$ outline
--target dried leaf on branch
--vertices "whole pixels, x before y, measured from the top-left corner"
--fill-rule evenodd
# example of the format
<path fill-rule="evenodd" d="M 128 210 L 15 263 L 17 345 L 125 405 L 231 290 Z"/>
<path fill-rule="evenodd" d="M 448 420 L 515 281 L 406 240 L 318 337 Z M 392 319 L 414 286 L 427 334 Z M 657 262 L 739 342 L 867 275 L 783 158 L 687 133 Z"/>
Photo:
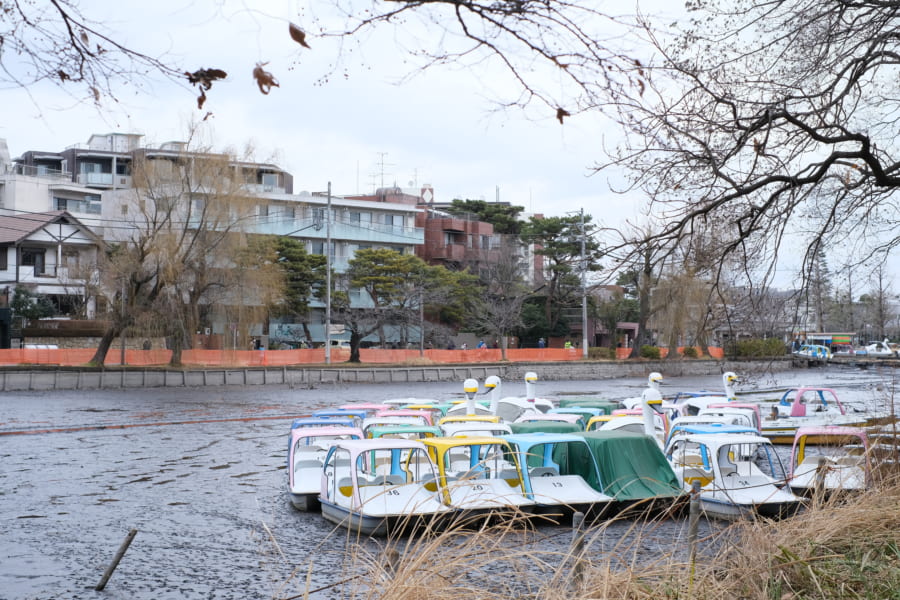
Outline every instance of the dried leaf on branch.
<path fill-rule="evenodd" d="M 301 29 L 293 23 L 289 23 L 289 31 L 291 38 L 302 46 L 306 48 L 311 48 L 306 41 L 306 33 Z"/>
<path fill-rule="evenodd" d="M 268 94 L 272 87 L 280 87 L 274 76 L 263 68 L 268 62 L 257 63 L 255 68 L 253 70 L 253 75 L 262 94 Z"/>

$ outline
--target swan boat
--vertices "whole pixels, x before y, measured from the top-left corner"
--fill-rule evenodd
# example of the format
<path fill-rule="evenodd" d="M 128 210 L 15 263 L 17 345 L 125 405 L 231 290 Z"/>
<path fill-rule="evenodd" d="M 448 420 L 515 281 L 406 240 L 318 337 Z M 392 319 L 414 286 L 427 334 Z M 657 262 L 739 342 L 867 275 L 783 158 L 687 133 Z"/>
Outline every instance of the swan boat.
<path fill-rule="evenodd" d="M 763 418 L 761 429 L 762 435 L 779 444 L 792 444 L 798 429 L 802 427 L 831 426 L 842 426 L 859 427 L 877 424 L 891 418 L 889 411 L 864 410 L 854 407 L 847 407 L 839 399 L 836 391 L 832 388 L 816 387 L 798 387 L 786 390 L 779 401 L 759 403 Z"/>
<path fill-rule="evenodd" d="M 722 426 L 711 433 L 697 432 L 673 436 L 667 445 L 665 453 L 685 490 L 690 491 L 695 481 L 700 485 L 700 509 L 710 517 L 732 520 L 756 516 L 776 518 L 792 515 L 802 506 L 802 499 L 791 492 L 787 485 L 787 475 L 771 441 L 767 438 L 751 433 L 725 433 Z M 696 425 L 694 432 L 702 427 Z"/>
<path fill-rule="evenodd" d="M 583 437 L 570 434 L 532 433 L 528 434 L 513 434 L 505 437 L 515 452 L 524 484 L 526 496 L 536 504 L 535 512 L 554 516 L 569 517 L 577 511 L 586 515 L 601 516 L 615 499 L 603 493 L 598 467 L 589 446 Z"/>
<path fill-rule="evenodd" d="M 438 530 L 444 525 L 446 516 L 453 511 L 443 502 L 437 479 L 437 470 L 424 445 L 418 440 L 391 439 L 382 438 L 340 441 L 331 446 L 325 458 L 320 481 L 319 499 L 323 518 L 360 535 L 379 536 L 402 533 L 423 529 Z"/>
<path fill-rule="evenodd" d="M 307 511 L 319 509 L 318 497 L 321 485 L 321 475 L 325 456 L 331 445 L 339 441 L 353 439 L 361 439 L 365 436 L 359 427 L 338 426 L 311 427 L 295 428 L 291 430 L 287 459 L 288 487 L 291 504 L 298 510 Z"/>
<path fill-rule="evenodd" d="M 827 495 L 866 490 L 872 482 L 870 450 L 867 433 L 863 428 L 831 426 L 828 427 L 803 427 L 797 430 L 792 448 L 790 486 L 795 493 L 810 496 L 819 491 Z"/>
<path fill-rule="evenodd" d="M 446 506 L 462 513 L 463 517 L 491 514 L 514 513 L 529 510 L 535 502 L 527 497 L 515 455 L 506 439 L 497 437 L 445 437 L 420 440 L 428 449 L 430 459 L 437 465 L 439 486 Z"/>

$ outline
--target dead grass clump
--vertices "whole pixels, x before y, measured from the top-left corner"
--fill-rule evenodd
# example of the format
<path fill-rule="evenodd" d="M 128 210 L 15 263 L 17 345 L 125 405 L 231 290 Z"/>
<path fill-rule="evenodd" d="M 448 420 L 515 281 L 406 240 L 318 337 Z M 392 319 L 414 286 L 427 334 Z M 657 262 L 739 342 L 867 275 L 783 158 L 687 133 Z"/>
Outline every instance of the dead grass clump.
<path fill-rule="evenodd" d="M 818 503 L 794 517 L 779 521 L 745 521 L 726 526 L 715 522 L 704 526 L 695 563 L 690 564 L 686 519 L 618 518 L 597 522 L 580 537 L 568 527 L 542 527 L 520 515 L 489 526 L 481 519 L 460 523 L 443 532 L 388 538 L 378 547 L 368 544 L 347 544 L 354 550 L 345 563 L 344 574 L 353 574 L 340 588 L 340 597 L 350 600 L 508 600 L 651 600 L 668 599 L 715 600 L 730 598 L 745 600 L 823 600 L 837 598 L 883 599 L 900 597 L 900 483 L 895 479 L 892 484 L 847 500 Z"/>
<path fill-rule="evenodd" d="M 427 357 L 422 356 L 420 357 L 415 357 L 407 359 L 400 363 L 403 366 L 417 366 L 439 364 L 433 360 Z"/>
<path fill-rule="evenodd" d="M 742 523 L 734 527 L 734 542 L 710 562 L 716 566 L 711 572 L 704 573 L 704 584 L 712 574 L 728 592 L 726 597 L 766 600 L 788 598 L 820 599 L 843 598 L 894 598 L 900 588 L 900 486 L 893 486 L 863 494 L 849 501 L 830 501 L 808 509 L 794 518 L 776 522 L 766 521 Z M 713 597 L 702 594 L 695 598 Z"/>

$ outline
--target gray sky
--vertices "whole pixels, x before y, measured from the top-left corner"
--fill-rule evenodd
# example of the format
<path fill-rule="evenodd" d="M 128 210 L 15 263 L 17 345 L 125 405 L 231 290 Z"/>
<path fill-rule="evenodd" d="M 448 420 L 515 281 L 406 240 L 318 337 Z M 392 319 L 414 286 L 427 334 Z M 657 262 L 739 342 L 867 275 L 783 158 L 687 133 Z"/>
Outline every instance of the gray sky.
<path fill-rule="evenodd" d="M 606 172 L 590 176 L 590 166 L 603 158 L 602 147 L 614 143 L 617 132 L 595 117 L 578 115 L 561 126 L 553 114 L 525 113 L 516 109 L 498 111 L 494 100 L 511 82 L 502 75 L 449 68 L 430 71 L 403 83 L 397 81 L 414 69 L 390 32 L 369 38 L 347 65 L 349 76 L 335 75 L 325 84 L 316 83 L 338 56 L 336 44 L 310 35 L 311 50 L 303 50 L 287 36 L 288 20 L 302 25 L 302 16 L 326 0 L 262 2 L 163 0 L 148 3 L 83 0 L 83 13 L 100 21 L 132 46 L 151 54 L 166 52 L 187 68 L 218 67 L 230 73 L 227 80 L 215 83 L 202 111 L 196 110 L 195 91 L 155 77 L 143 90 L 124 84 L 117 88 L 119 104 L 107 101 L 101 113 L 90 101 L 71 98 L 49 84 L 1 91 L 5 118 L 0 119 L 0 137 L 6 138 L 13 157 L 28 149 L 55 150 L 86 141 L 92 133 L 138 132 L 151 144 L 184 139 L 188 122 L 212 111 L 209 142 L 216 148 L 253 146 L 255 160 L 272 160 L 295 175 L 295 192 L 324 190 L 329 180 L 336 195 L 365 192 L 381 185 L 433 184 L 439 202 L 457 197 L 507 201 L 549 216 L 582 209 L 610 227 L 639 212 L 644 202 L 640 194 L 619 195 L 609 191 L 620 175 Z M 262 96 L 250 75 L 254 64 L 264 61 L 281 86 Z"/>

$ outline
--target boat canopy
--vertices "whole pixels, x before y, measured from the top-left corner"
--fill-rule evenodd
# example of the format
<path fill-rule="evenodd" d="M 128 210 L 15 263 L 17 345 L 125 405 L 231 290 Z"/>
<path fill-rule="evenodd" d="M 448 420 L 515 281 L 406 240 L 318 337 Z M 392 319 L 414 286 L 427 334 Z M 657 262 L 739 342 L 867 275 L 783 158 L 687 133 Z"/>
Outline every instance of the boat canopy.
<path fill-rule="evenodd" d="M 576 407 L 593 408 L 601 410 L 603 414 L 610 415 L 612 411 L 622 407 L 620 402 L 596 399 L 574 397 L 576 398 L 566 398 L 560 399 L 559 404 L 560 408 Z"/>
<path fill-rule="evenodd" d="M 642 434 L 618 430 L 604 431 L 579 432 L 585 439 L 599 470 L 604 493 L 619 501 L 640 500 L 657 497 L 676 497 L 683 494 L 682 485 L 656 441 L 652 437 Z"/>
<path fill-rule="evenodd" d="M 560 421 L 535 421 L 524 423 L 510 423 L 509 426 L 513 433 L 535 433 L 539 432 L 556 433 L 570 433 L 584 431 L 577 423 L 568 423 Z"/>
<path fill-rule="evenodd" d="M 582 437 L 570 434 L 555 434 L 541 432 L 526 434 L 515 434 L 505 437 L 516 450 L 523 469 L 528 470 L 538 467 L 551 467 L 560 475 L 578 475 L 594 490 L 604 492 L 603 484 L 590 448 Z"/>

